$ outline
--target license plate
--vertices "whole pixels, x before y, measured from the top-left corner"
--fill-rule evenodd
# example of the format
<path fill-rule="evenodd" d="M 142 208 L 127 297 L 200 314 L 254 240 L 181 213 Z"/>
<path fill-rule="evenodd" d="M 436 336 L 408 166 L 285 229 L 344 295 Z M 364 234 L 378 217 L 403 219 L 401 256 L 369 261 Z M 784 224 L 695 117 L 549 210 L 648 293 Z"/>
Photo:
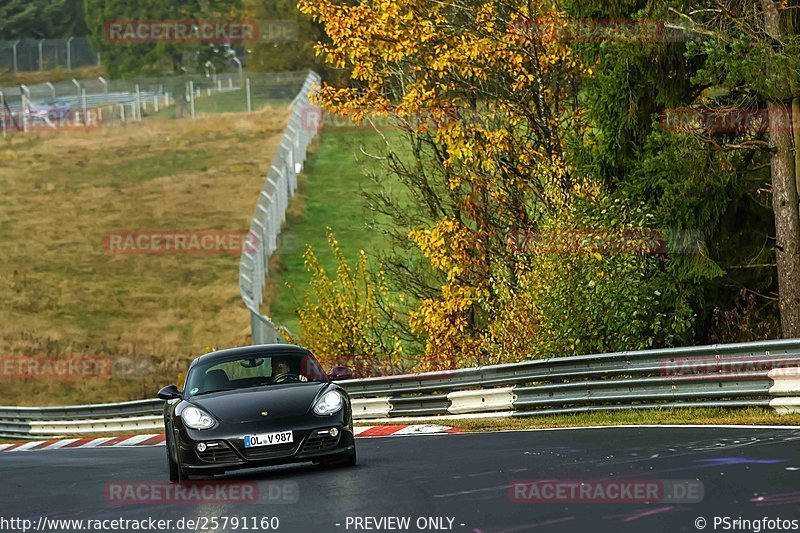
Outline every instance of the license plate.
<path fill-rule="evenodd" d="M 244 447 L 247 448 L 292 443 L 293 441 L 293 434 L 291 430 L 287 431 L 260 434 L 244 436 Z"/>

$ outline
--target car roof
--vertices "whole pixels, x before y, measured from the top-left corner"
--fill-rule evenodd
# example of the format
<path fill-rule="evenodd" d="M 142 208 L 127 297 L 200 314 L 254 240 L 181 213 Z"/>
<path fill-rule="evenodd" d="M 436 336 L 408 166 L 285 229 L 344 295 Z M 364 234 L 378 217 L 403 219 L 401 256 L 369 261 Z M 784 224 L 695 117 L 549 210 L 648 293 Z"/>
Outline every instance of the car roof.
<path fill-rule="evenodd" d="M 196 365 L 225 359 L 231 357 L 251 355 L 267 355 L 271 356 L 280 355 L 312 355 L 307 349 L 299 346 L 288 344 L 265 344 L 231 348 L 208 353 L 194 359 L 190 365 L 190 368 Z"/>

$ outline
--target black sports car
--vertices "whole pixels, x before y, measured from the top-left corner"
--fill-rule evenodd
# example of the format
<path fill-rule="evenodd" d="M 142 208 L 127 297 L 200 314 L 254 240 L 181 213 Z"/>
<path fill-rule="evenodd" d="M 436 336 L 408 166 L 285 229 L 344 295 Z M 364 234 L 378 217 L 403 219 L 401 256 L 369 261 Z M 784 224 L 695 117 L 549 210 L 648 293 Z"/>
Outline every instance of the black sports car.
<path fill-rule="evenodd" d="M 217 351 L 197 358 L 190 364 L 183 392 L 171 385 L 159 391 L 158 397 L 167 401 L 164 410 L 169 475 L 171 482 L 187 479 L 189 475 L 211 475 L 237 469 L 259 467 L 283 463 L 312 461 L 326 465 L 356 465 L 356 459 L 350 399 L 343 389 L 331 382 L 311 353 L 303 348 L 291 345 L 261 345 Z"/>

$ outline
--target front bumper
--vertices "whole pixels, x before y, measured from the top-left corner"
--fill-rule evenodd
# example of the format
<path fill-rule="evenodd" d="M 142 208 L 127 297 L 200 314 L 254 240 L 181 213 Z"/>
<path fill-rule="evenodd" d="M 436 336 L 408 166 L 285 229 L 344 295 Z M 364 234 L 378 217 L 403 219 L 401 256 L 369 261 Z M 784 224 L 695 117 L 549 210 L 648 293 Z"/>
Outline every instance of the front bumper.
<path fill-rule="evenodd" d="M 280 444 L 248 448 L 244 447 L 244 434 L 230 434 L 221 436 L 211 433 L 183 428 L 179 431 L 180 450 L 182 467 L 188 472 L 203 473 L 221 473 L 225 471 L 290 463 L 314 461 L 327 456 L 346 453 L 354 450 L 355 444 L 352 428 L 330 420 L 304 427 L 269 428 L 265 431 L 251 431 L 246 434 L 279 431 L 291 429 L 293 433 L 293 443 Z M 200 441 L 206 444 L 206 451 L 197 452 L 197 445 Z M 330 429 L 335 427 L 339 432 L 335 438 L 330 435 Z"/>

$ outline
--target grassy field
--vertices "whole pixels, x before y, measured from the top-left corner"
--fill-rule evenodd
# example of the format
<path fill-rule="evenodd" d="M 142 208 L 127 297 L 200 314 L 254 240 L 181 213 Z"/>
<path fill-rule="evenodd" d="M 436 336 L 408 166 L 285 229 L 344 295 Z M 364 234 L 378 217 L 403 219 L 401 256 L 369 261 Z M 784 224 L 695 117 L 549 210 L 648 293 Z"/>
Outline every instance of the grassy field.
<path fill-rule="evenodd" d="M 452 420 L 444 417 L 440 419 L 434 418 L 412 423 L 419 424 L 427 423 L 446 425 L 468 432 L 505 431 L 575 427 L 641 425 L 768 425 L 795 426 L 800 425 L 800 414 L 786 415 L 778 415 L 774 411 L 756 408 L 735 409 L 731 410 L 704 408 L 691 409 L 647 410 L 640 411 L 596 413 L 569 415 L 536 416 L 521 418 L 493 418 L 466 420 Z M 357 426 L 392 425 L 402 422 L 376 422 L 368 420 L 355 421 Z M 9 439 L 0 439 L 0 443 L 12 443 L 20 441 Z M 96 436 L 118 436 L 115 432 Z"/>
<path fill-rule="evenodd" d="M 359 148 L 363 147 L 368 153 L 375 153 L 381 140 L 378 134 L 366 128 L 343 128 L 324 129 L 301 177 L 299 191 L 293 200 L 284 230 L 279 239 L 279 248 L 272 265 L 267 297 L 269 312 L 274 322 L 288 328 L 294 334 L 299 334 L 299 325 L 295 309 L 302 302 L 305 288 L 310 278 L 303 263 L 303 253 L 307 244 L 312 246 L 326 267 L 334 268 L 334 262 L 326 241 L 326 227 L 331 226 L 348 258 L 355 258 L 359 250 L 363 249 L 371 256 L 388 246 L 385 237 L 371 227 L 376 219 L 366 207 L 361 191 L 374 190 L 376 186 L 365 173 L 380 169 L 381 163 L 364 155 Z"/>
<path fill-rule="evenodd" d="M 109 128 L 86 132 L 45 132 L 0 138 L 0 336 L 3 357 L 24 356 L 66 357 L 81 354 L 109 356 L 129 370 L 104 379 L 46 381 L 0 380 L 0 404 L 61 404 L 78 401 L 85 403 L 152 397 L 158 387 L 174 381 L 185 361 L 211 347 L 249 344 L 249 319 L 238 294 L 238 254 L 187 254 L 129 255 L 108 253 L 103 242 L 108 231 L 135 230 L 225 230 L 246 231 L 267 169 L 288 117 L 287 109 L 265 109 L 255 114 L 221 114 L 190 120 L 151 120 L 121 128 Z"/>
<path fill-rule="evenodd" d="M 468 431 L 494 431 L 613 425 L 630 425 L 651 424 L 655 425 L 708 424 L 757 425 L 800 425 L 800 414 L 780 415 L 773 411 L 755 408 L 732 409 L 710 408 L 650 410 L 587 413 L 564 415 L 531 416 L 516 418 L 495 418 L 456 420 L 443 419 L 440 423 Z"/>
<path fill-rule="evenodd" d="M 30 85 L 40 83 L 50 82 L 54 83 L 75 78 L 79 79 L 94 78 L 107 75 L 102 67 L 87 67 L 81 69 L 67 70 L 62 68 L 44 71 L 26 72 L 20 72 L 15 75 L 10 71 L 0 71 L 0 86 L 17 86 L 21 84 Z"/>

